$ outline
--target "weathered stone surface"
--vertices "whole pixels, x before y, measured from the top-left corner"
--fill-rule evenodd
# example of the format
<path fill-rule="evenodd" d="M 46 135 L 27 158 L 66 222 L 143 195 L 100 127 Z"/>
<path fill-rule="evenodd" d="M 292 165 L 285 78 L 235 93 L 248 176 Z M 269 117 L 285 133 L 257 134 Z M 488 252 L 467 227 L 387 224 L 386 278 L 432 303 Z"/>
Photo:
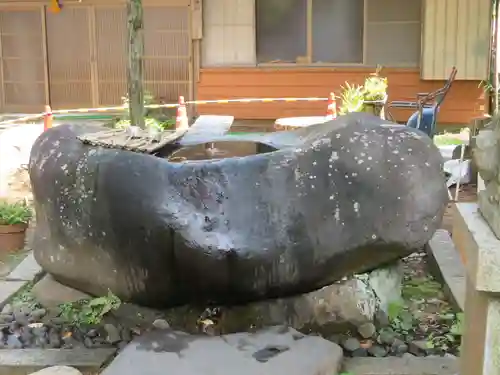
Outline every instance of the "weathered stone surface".
<path fill-rule="evenodd" d="M 72 367 L 64 366 L 52 366 L 47 368 L 43 369 L 31 374 L 32 375 L 82 375 L 82 373 L 78 370 Z"/>
<path fill-rule="evenodd" d="M 0 351 L 0 375 L 27 375 L 39 370 L 52 366 L 71 366 L 83 371 L 95 371 L 111 358 L 116 351 L 115 349 L 20 349 L 4 349 Z"/>
<path fill-rule="evenodd" d="M 361 325 L 367 322 L 373 322 L 377 313 L 381 311 L 387 313 L 388 303 L 400 301 L 403 272 L 399 265 L 384 268 L 367 274 L 358 275 L 312 292 L 288 298 L 275 299 L 224 308 L 222 315 L 215 330 L 222 332 L 234 332 L 245 331 L 254 327 L 262 327 L 273 325 L 286 324 L 305 333 L 311 329 L 324 335 L 328 335 L 344 330 L 347 323 L 354 325 Z M 185 308 L 177 310 L 172 310 L 168 320 L 173 325 L 183 327 L 187 316 Z M 190 320 L 196 322 L 196 316 L 200 316 L 200 311 L 192 312 Z M 382 284 L 384 280 L 386 285 L 385 291 L 378 287 Z M 382 298 L 387 304 L 380 303 Z M 383 293 L 390 290 L 390 294 Z"/>
<path fill-rule="evenodd" d="M 166 372 L 179 375 L 202 375 L 207 374 L 230 375 L 313 375 L 322 374 L 337 375 L 342 361 L 342 350 L 339 346 L 320 337 L 300 335 L 297 331 L 283 327 L 272 327 L 256 333 L 241 333 L 214 337 L 189 335 L 181 332 L 167 331 L 153 331 L 135 339 L 117 357 L 104 371 L 101 375 L 162 375 Z"/>
<path fill-rule="evenodd" d="M 480 210 L 486 220 L 497 237 L 500 238 L 500 144 L 499 140 L 500 130 L 500 116 L 495 116 L 477 135 L 473 149 L 473 158 L 478 170 L 480 176 L 484 182 L 486 188 L 478 192 L 478 202 Z"/>
<path fill-rule="evenodd" d="M 344 369 L 347 373 L 355 375 L 445 375 L 454 375 L 458 374 L 458 360 L 449 358 L 420 358 L 411 356 L 407 356 L 403 358 L 354 358 L 346 359 L 344 363 Z"/>
<path fill-rule="evenodd" d="M 386 125 L 382 120 L 366 114 L 356 113 L 298 131 L 259 135 L 207 137 L 206 141 L 254 141 L 274 147 L 276 151 L 243 157 L 173 163 L 161 158 L 113 149 L 102 149 L 84 145 L 75 138 L 80 133 L 92 130 L 84 126 L 60 126 L 42 134 L 32 149 L 30 169 L 37 215 L 37 243 L 34 256 L 40 264 L 59 281 L 92 294 L 106 294 L 109 289 L 125 300 L 149 306 L 166 307 L 190 302 L 243 303 L 310 292 L 355 273 L 363 273 L 395 260 L 423 247 L 440 225 L 447 197 L 442 170 L 442 157 L 430 139 L 418 131 L 405 127 Z M 173 151 L 171 147 L 162 153 L 168 156 Z"/>
<path fill-rule="evenodd" d="M 90 296 L 80 291 L 66 286 L 54 280 L 50 275 L 46 275 L 32 287 L 32 292 L 37 301 L 44 306 L 49 308 L 56 307 L 61 304 L 90 298 Z"/>

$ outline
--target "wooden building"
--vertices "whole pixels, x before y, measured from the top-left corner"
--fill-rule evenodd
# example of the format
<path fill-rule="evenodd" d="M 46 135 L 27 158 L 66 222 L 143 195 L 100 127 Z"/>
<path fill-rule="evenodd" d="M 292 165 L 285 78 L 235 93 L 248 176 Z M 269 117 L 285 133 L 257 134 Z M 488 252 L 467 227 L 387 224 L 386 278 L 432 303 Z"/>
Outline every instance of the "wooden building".
<path fill-rule="evenodd" d="M 287 97 L 326 96 L 331 91 L 338 91 L 345 81 L 359 83 L 380 64 L 388 78 L 390 100 L 414 99 L 416 93 L 431 91 L 442 86 L 453 64 L 458 67 L 458 77 L 440 113 L 439 121 L 446 123 L 467 123 L 485 111 L 486 101 L 480 82 L 489 75 L 491 0 L 143 0 L 145 12 L 145 74 L 147 89 L 164 100 L 175 101 L 179 95 L 202 100 L 253 97 Z M 39 112 L 47 102 L 54 108 L 96 107 L 118 104 L 126 91 L 126 33 L 125 4 L 123 0 L 99 0 L 63 1 L 64 9 L 56 15 L 47 10 L 49 0 L 0 0 L 0 110 L 4 112 Z M 228 104 L 197 106 L 199 114 L 230 114 L 241 119 L 273 119 L 284 116 L 317 115 L 324 113 L 325 103 L 300 103 Z M 396 118 L 403 120 L 409 116 L 408 111 L 399 111 Z"/>

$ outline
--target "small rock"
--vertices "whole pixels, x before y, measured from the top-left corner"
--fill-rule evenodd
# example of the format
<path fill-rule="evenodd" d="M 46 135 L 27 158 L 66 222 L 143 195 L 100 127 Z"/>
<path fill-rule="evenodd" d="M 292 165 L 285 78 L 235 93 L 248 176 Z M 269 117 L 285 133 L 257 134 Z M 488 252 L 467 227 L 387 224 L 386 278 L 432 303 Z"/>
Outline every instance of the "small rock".
<path fill-rule="evenodd" d="M 43 336 L 35 336 L 33 343 L 33 346 L 36 348 L 44 348 L 47 346 L 48 342 L 48 338 Z"/>
<path fill-rule="evenodd" d="M 395 355 L 396 356 L 401 356 L 406 353 L 408 352 L 408 345 L 403 341 L 397 338 L 396 338 L 391 347 L 391 353 Z"/>
<path fill-rule="evenodd" d="M 121 341 L 120 331 L 119 330 L 115 325 L 109 323 L 104 325 L 104 329 L 106 332 L 107 336 L 106 338 L 107 342 L 111 344 L 115 344 Z"/>
<path fill-rule="evenodd" d="M 0 316 L 0 324 L 11 323 L 14 319 L 14 318 L 11 314 L 7 314 L 1 313 Z"/>
<path fill-rule="evenodd" d="M 456 358 L 458 357 L 450 353 L 445 353 L 444 356 L 444 358 L 454 359 L 458 359 Z"/>
<path fill-rule="evenodd" d="M 374 324 L 369 322 L 363 324 L 358 327 L 358 332 L 363 338 L 367 339 L 373 337 L 373 336 L 376 332 L 376 328 Z"/>
<path fill-rule="evenodd" d="M 30 322 L 29 320 L 31 312 L 29 308 L 25 307 L 17 307 L 19 308 L 15 308 L 13 313 L 14 319 L 17 323 L 24 326 L 24 325 L 28 325 Z"/>
<path fill-rule="evenodd" d="M 348 338 L 342 342 L 341 346 L 345 349 L 350 352 L 352 352 L 356 350 L 361 348 L 361 344 L 359 340 L 355 338 L 351 337 Z"/>
<path fill-rule="evenodd" d="M 132 336 L 131 331 L 127 328 L 123 328 L 121 331 L 121 340 L 126 342 L 127 343 L 131 341 L 132 341 Z"/>
<path fill-rule="evenodd" d="M 368 355 L 368 350 L 364 348 L 360 348 L 355 350 L 350 353 L 351 357 L 356 358 L 367 357 Z"/>
<path fill-rule="evenodd" d="M 34 336 L 39 337 L 45 337 L 47 333 L 48 329 L 49 328 L 42 323 L 33 323 L 28 326 L 31 330 Z"/>
<path fill-rule="evenodd" d="M 156 319 L 153 323 L 153 327 L 159 330 L 166 330 L 170 328 L 170 326 L 168 322 L 166 320 L 162 319 Z"/>
<path fill-rule="evenodd" d="M 2 308 L 1 314 L 9 315 L 13 314 L 13 308 L 11 304 L 6 304 L 3 309 Z"/>
<path fill-rule="evenodd" d="M 375 316 L 375 321 L 378 326 L 381 327 L 381 328 L 390 326 L 390 321 L 388 315 L 382 310 L 378 310 Z"/>
<path fill-rule="evenodd" d="M 85 336 L 83 343 L 85 347 L 90 349 L 93 348 L 94 348 L 94 344 L 92 338 L 87 336 L 86 338 Z"/>
<path fill-rule="evenodd" d="M 19 338 L 22 343 L 24 348 L 27 348 L 31 346 L 33 341 L 34 341 L 34 336 L 32 333 L 30 328 L 28 327 L 23 327 L 21 331 L 21 334 Z"/>
<path fill-rule="evenodd" d="M 48 333 L 48 346 L 55 349 L 61 348 L 62 344 L 62 341 L 59 332 L 55 329 L 51 329 Z"/>
<path fill-rule="evenodd" d="M 384 345 L 392 345 L 395 341 L 397 337 L 397 334 L 391 329 L 384 329 L 379 332 L 377 339 L 377 343 Z"/>
<path fill-rule="evenodd" d="M 66 366 L 52 366 L 54 367 L 49 367 L 36 372 L 31 374 L 32 375 L 82 375 L 82 373 L 78 370 L 74 368 Z"/>
<path fill-rule="evenodd" d="M 428 349 L 427 341 L 423 340 L 414 340 L 410 342 L 408 352 L 416 356 L 425 356 L 431 354 L 432 350 Z"/>
<path fill-rule="evenodd" d="M 23 344 L 20 340 L 18 336 L 13 334 L 9 334 L 11 335 L 8 335 L 5 343 L 7 348 L 10 349 L 21 349 L 23 348 Z"/>
<path fill-rule="evenodd" d="M 383 357 L 387 356 L 388 352 L 387 349 L 380 345 L 372 345 L 368 350 L 368 352 L 371 356 L 376 357 Z"/>
<path fill-rule="evenodd" d="M 94 329 L 90 329 L 86 334 L 86 336 L 90 338 L 94 338 L 98 336 L 99 335 L 98 330 Z"/>
<path fill-rule="evenodd" d="M 30 315 L 35 321 L 39 321 L 40 320 L 47 314 L 47 310 L 42 308 L 38 309 L 36 309 L 32 311 Z"/>

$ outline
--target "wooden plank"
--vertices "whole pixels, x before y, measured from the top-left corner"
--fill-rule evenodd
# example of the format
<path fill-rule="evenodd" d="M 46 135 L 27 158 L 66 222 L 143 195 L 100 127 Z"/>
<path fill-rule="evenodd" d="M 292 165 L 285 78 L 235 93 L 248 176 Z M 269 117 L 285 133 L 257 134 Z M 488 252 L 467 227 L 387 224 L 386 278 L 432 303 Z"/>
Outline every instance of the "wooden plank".
<path fill-rule="evenodd" d="M 74 367 L 82 371 L 96 371 L 102 367 L 115 353 L 117 349 L 89 349 L 83 348 L 81 349 L 4 349 L 0 350 L 0 375 L 27 375 L 47 367 L 54 366 L 69 366 Z"/>
<path fill-rule="evenodd" d="M 183 136 L 189 128 L 184 128 L 171 131 L 165 131 L 155 136 L 150 135 L 149 131 L 135 127 L 133 132 L 123 129 L 108 130 L 80 135 L 77 138 L 84 143 L 100 147 L 121 149 L 129 151 L 152 154 L 167 144 L 175 142 Z"/>
<path fill-rule="evenodd" d="M 198 117 L 194 124 L 189 128 L 179 143 L 184 146 L 189 144 L 193 144 L 203 142 L 212 137 L 222 136 L 228 132 L 232 125 L 234 120 L 234 116 L 210 115 L 203 115 Z"/>

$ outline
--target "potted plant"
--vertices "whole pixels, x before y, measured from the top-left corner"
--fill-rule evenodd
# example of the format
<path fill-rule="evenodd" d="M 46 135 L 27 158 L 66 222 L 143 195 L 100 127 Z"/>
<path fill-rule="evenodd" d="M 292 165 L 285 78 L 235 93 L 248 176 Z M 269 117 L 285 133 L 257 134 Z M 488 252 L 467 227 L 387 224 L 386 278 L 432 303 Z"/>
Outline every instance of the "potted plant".
<path fill-rule="evenodd" d="M 0 201 L 0 252 L 13 252 L 24 248 L 25 237 L 29 222 L 32 217 L 32 209 L 24 202 L 10 203 L 6 201 Z"/>
<path fill-rule="evenodd" d="M 352 112 L 369 112 L 384 119 L 384 114 L 383 109 L 387 99 L 387 78 L 378 76 L 380 69 L 377 69 L 377 71 L 366 78 L 363 86 L 359 85 L 351 85 L 346 82 L 341 95 L 342 103 L 340 110 L 340 114 L 344 114 Z"/>

